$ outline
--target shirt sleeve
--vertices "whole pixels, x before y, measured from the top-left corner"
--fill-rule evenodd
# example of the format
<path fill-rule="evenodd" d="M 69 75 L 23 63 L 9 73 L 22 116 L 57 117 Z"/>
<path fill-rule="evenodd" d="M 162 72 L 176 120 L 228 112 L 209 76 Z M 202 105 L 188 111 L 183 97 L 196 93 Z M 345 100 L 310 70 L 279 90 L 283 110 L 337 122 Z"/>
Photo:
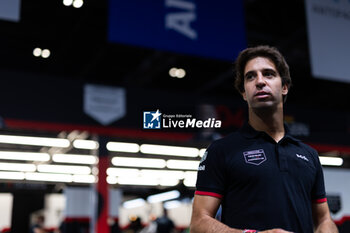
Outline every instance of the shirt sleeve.
<path fill-rule="evenodd" d="M 225 187 L 225 169 L 223 161 L 224 161 L 224 154 L 219 151 L 223 148 L 218 147 L 214 142 L 206 151 L 203 156 L 198 168 L 196 188 L 195 194 L 198 195 L 214 196 L 212 197 L 222 198 L 224 193 Z"/>
<path fill-rule="evenodd" d="M 318 154 L 315 150 L 314 153 L 314 154 L 316 158 L 316 175 L 314 184 L 312 190 L 311 196 L 314 203 L 322 203 L 327 201 L 325 188 L 323 171 L 320 162 Z"/>

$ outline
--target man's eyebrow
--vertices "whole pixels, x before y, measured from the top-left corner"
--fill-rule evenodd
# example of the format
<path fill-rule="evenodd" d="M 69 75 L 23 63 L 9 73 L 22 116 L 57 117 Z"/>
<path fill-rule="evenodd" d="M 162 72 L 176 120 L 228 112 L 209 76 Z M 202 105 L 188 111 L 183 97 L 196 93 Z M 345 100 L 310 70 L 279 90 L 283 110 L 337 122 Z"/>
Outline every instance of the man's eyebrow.
<path fill-rule="evenodd" d="M 272 72 L 276 74 L 278 72 L 275 70 L 270 68 L 266 68 L 261 71 L 266 72 L 267 71 Z"/>

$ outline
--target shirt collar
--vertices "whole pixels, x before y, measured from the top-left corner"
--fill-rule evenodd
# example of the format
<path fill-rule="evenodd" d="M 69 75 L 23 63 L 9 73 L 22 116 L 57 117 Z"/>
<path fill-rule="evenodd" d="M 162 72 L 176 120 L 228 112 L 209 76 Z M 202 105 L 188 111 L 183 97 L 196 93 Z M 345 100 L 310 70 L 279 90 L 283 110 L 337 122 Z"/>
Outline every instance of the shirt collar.
<path fill-rule="evenodd" d="M 266 133 L 262 131 L 258 131 L 253 128 L 248 122 L 247 120 L 242 127 L 239 130 L 240 133 L 247 138 L 255 138 L 260 137 Z M 283 139 L 281 140 L 285 140 L 288 139 L 296 142 L 300 140 L 293 137 L 290 133 L 289 127 L 284 123 L 285 133 L 285 135 Z"/>

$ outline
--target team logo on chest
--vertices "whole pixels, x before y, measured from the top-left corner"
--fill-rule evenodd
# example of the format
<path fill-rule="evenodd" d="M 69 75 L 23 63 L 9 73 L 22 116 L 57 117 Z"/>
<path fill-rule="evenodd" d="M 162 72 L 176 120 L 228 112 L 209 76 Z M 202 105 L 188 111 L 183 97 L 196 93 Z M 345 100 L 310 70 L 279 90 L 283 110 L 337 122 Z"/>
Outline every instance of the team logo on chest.
<path fill-rule="evenodd" d="M 255 150 L 243 152 L 244 158 L 246 163 L 252 164 L 255 165 L 259 165 L 263 163 L 263 162 L 267 160 L 265 153 L 263 149 L 257 149 L 259 150 Z"/>

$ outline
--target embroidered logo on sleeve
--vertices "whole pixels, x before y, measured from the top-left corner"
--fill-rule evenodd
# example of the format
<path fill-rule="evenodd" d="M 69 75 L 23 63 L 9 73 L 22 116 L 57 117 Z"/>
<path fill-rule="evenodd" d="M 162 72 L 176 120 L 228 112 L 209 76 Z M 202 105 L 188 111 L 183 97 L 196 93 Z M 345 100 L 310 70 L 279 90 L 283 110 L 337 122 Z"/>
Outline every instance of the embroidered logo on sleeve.
<path fill-rule="evenodd" d="M 200 163 L 201 163 L 205 161 L 207 157 L 208 151 L 205 151 L 200 161 Z"/>
<path fill-rule="evenodd" d="M 265 153 L 263 149 L 257 149 L 259 150 L 255 150 L 243 152 L 244 158 L 245 158 L 245 162 L 251 164 L 255 165 L 259 165 L 263 163 L 263 162 L 267 160 Z"/>
<path fill-rule="evenodd" d="M 200 164 L 206 160 L 208 152 L 206 150 L 202 157 L 200 161 Z M 205 169 L 205 165 L 199 165 L 198 170 L 199 171 L 204 171 Z"/>

